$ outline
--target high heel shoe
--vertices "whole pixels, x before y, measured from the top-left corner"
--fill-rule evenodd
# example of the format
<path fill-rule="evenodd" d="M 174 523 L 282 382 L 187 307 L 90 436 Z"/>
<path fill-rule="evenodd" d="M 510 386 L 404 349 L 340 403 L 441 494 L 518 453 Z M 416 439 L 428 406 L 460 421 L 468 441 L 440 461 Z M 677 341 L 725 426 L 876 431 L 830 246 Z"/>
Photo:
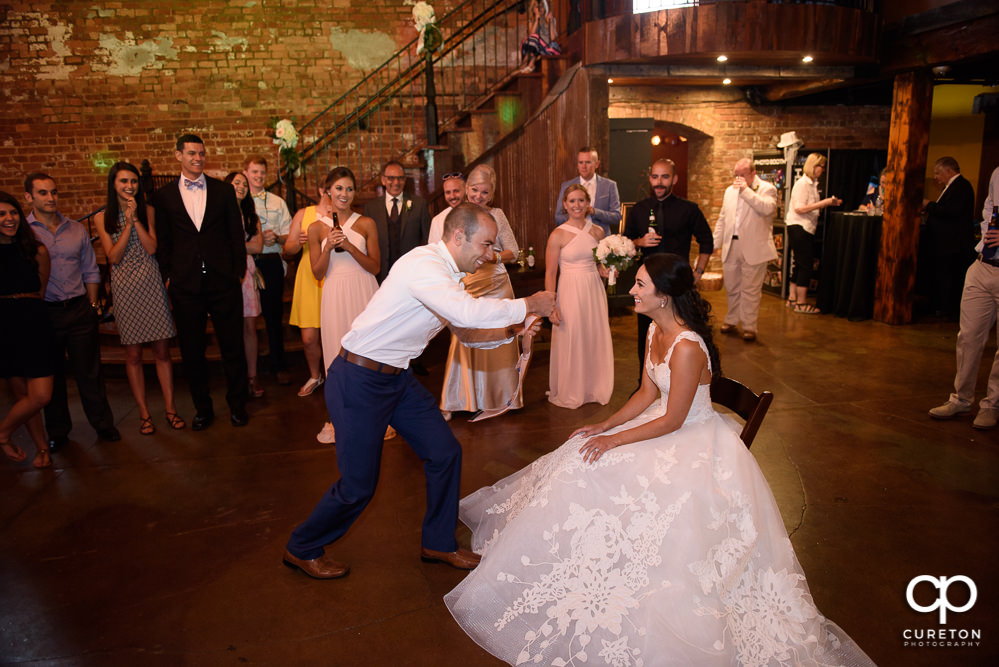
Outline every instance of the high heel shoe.
<path fill-rule="evenodd" d="M 249 391 L 250 395 L 254 398 L 260 398 L 264 396 L 265 392 L 258 379 L 255 375 L 249 378 Z"/>
<path fill-rule="evenodd" d="M 42 449 L 37 452 L 33 462 L 33 466 L 38 469 L 48 468 L 52 466 L 52 461 L 49 449 Z"/>

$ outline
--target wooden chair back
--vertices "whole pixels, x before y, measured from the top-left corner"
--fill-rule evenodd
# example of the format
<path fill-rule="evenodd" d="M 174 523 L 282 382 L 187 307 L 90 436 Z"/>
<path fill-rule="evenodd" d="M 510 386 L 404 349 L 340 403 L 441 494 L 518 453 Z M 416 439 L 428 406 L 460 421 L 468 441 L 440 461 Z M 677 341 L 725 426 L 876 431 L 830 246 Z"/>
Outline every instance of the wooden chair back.
<path fill-rule="evenodd" d="M 710 393 L 712 402 L 719 404 L 731 410 L 746 421 L 740 436 L 748 449 L 751 445 L 773 400 L 773 394 L 769 391 L 765 391 L 758 395 L 738 381 L 722 376 L 717 376 L 711 381 Z"/>

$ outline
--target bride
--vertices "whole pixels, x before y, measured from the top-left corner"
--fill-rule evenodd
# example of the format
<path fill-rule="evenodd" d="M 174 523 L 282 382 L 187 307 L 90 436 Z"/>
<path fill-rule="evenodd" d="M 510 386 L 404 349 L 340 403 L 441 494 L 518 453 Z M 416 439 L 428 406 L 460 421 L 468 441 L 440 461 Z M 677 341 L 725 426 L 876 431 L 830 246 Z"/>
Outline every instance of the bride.
<path fill-rule="evenodd" d="M 631 291 L 637 311 L 652 317 L 642 387 L 607 421 L 578 428 L 564 445 L 520 471 L 461 500 L 461 520 L 472 529 L 472 548 L 482 553 L 481 564 L 444 598 L 448 607 L 465 632 L 488 652 L 512 664 L 587 665 L 873 665 L 861 649 L 816 608 L 765 477 L 736 433 L 712 408 L 709 392 L 711 376 L 721 371 L 707 320 L 710 307 L 694 290 L 691 267 L 677 255 L 657 254 L 644 261 Z"/>

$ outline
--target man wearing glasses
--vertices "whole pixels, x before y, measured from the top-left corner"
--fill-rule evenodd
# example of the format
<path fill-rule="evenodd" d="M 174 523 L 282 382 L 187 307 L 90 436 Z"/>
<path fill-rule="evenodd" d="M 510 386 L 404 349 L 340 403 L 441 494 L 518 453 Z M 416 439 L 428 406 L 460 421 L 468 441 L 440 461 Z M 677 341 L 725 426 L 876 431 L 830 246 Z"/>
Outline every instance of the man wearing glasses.
<path fill-rule="evenodd" d="M 381 172 L 381 181 L 384 191 L 383 197 L 369 201 L 364 207 L 364 214 L 375 221 L 378 235 L 381 254 L 381 268 L 377 277 L 380 284 L 384 280 L 395 261 L 414 248 L 427 243 L 431 220 L 425 200 L 418 196 L 404 193 L 406 178 L 404 168 L 399 162 L 391 161 L 385 164 Z"/>

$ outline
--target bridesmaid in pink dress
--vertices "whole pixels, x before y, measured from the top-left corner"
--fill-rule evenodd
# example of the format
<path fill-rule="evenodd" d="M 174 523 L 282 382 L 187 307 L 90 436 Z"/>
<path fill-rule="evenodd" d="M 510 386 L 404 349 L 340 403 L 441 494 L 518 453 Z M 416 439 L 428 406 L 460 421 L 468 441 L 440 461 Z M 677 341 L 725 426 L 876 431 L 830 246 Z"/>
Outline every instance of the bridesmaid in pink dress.
<path fill-rule="evenodd" d="M 562 203 L 570 219 L 552 231 L 547 243 L 545 289 L 557 292 L 557 307 L 551 318 L 554 325 L 551 349 L 549 402 L 562 407 L 575 408 L 590 401 L 606 405 L 611 398 L 614 380 L 614 358 L 609 325 L 607 299 L 593 251 L 605 232 L 586 218 L 590 209 L 590 197 L 584 186 L 577 184 L 566 188 Z"/>

